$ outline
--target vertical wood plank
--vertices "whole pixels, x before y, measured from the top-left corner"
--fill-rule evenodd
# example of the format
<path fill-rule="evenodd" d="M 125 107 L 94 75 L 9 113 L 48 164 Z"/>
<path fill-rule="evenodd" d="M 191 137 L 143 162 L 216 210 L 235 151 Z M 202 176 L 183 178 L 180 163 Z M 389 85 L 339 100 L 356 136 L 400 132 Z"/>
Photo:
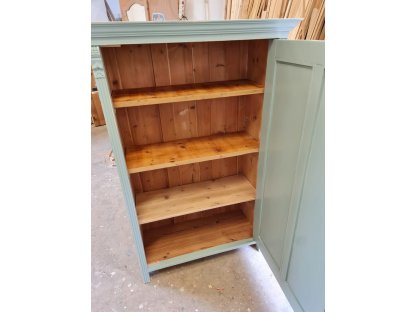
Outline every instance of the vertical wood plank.
<path fill-rule="evenodd" d="M 148 2 L 150 18 L 151 19 L 153 13 L 163 13 L 165 17 L 165 20 L 179 20 L 179 1 L 177 0 L 149 0 Z"/>
<path fill-rule="evenodd" d="M 193 68 L 192 55 L 192 45 L 189 43 L 172 43 L 168 45 L 168 55 L 171 80 L 172 85 L 188 84 L 194 82 Z"/>
<path fill-rule="evenodd" d="M 143 188 L 141 178 L 140 173 L 136 173 L 134 174 L 130 174 L 130 179 L 133 189 L 135 193 L 142 192 L 143 192 Z"/>
<path fill-rule="evenodd" d="M 210 81 L 224 81 L 226 76 L 226 72 L 225 67 L 226 59 L 224 47 L 224 42 L 209 42 L 209 66 L 210 68 L 209 73 L 210 77 Z"/>
<path fill-rule="evenodd" d="M 200 167 L 199 163 L 195 164 L 192 164 L 180 166 L 179 168 L 181 180 L 181 185 L 186 184 L 195 183 L 200 181 Z"/>
<path fill-rule="evenodd" d="M 257 177 L 258 159 L 258 153 L 254 153 L 254 154 L 243 155 L 238 157 L 238 171 L 239 173 L 244 175 L 254 188 L 256 188 Z"/>
<path fill-rule="evenodd" d="M 96 88 L 96 83 L 95 78 L 93 74 L 92 67 L 91 70 L 91 89 Z"/>
<path fill-rule="evenodd" d="M 180 216 L 173 218 L 173 223 L 178 223 L 186 221 L 193 220 L 206 217 L 223 213 L 237 210 L 241 209 L 239 205 L 237 204 L 235 205 L 231 205 L 217 208 L 209 210 L 198 212 L 186 215 Z"/>
<path fill-rule="evenodd" d="M 267 61 L 268 44 L 268 40 L 253 40 L 249 42 L 248 53 L 248 78 L 260 84 L 264 84 L 265 80 L 265 76 Z"/>
<path fill-rule="evenodd" d="M 180 102 L 174 103 L 173 109 L 174 117 L 174 123 L 175 127 L 176 139 L 181 139 L 194 137 L 198 136 L 197 128 L 198 124 L 197 125 L 197 120 L 196 105 L 194 100 L 190 102 Z"/>
<path fill-rule="evenodd" d="M 175 167 L 171 168 L 167 168 L 167 172 L 169 187 L 179 186 L 183 183 L 181 183 L 181 178 L 180 171 L 178 167 Z"/>
<path fill-rule="evenodd" d="M 151 47 L 151 52 L 153 68 L 155 83 L 156 86 L 167 86 L 171 84 L 170 79 L 169 64 L 168 55 L 167 44 L 153 44 L 149 46 Z"/>
<path fill-rule="evenodd" d="M 91 94 L 92 118 L 93 116 L 94 125 L 97 126 L 105 125 L 105 120 L 101 104 L 98 93 L 98 91 L 92 91 Z"/>
<path fill-rule="evenodd" d="M 238 41 L 227 41 L 229 42 L 224 42 L 223 46 L 225 51 L 224 50 L 225 58 L 225 80 L 236 80 L 240 79 L 241 75 L 240 70 L 241 63 L 240 46 L 240 42 Z"/>
<path fill-rule="evenodd" d="M 237 157 L 232 157 L 228 158 L 222 159 L 212 161 L 212 178 L 215 179 L 227 176 L 234 175 L 238 173 L 238 170 Z"/>
<path fill-rule="evenodd" d="M 157 105 L 150 105 L 146 106 L 128 108 L 129 116 L 129 121 L 134 142 L 135 145 L 139 145 L 157 143 L 161 142 L 162 138 L 160 120 L 159 111 Z"/>
<path fill-rule="evenodd" d="M 125 88 L 138 88 L 155 86 L 155 79 L 154 77 L 150 45 L 127 45 L 115 48 L 116 59 L 121 78 L 121 85 Z"/>
<path fill-rule="evenodd" d="M 228 98 L 216 99 L 212 100 L 211 109 L 211 134 L 224 133 L 234 132 L 237 131 L 238 104 L 238 97 L 232 97 Z"/>
<path fill-rule="evenodd" d="M 172 103 L 167 103 L 169 104 L 163 104 L 159 105 L 159 109 L 161 124 L 162 133 L 163 141 L 166 142 L 175 140 L 177 137 L 175 130 L 174 111 L 174 107 Z"/>
<path fill-rule="evenodd" d="M 255 95 L 244 96 L 240 98 L 240 104 L 244 102 L 242 109 L 245 109 L 245 115 L 244 119 L 245 123 L 245 131 L 253 137 L 259 140 L 260 136 L 261 122 L 262 117 L 263 95 L 259 94 Z"/>
<path fill-rule="evenodd" d="M 212 179 L 213 179 L 212 170 L 212 161 L 205 161 L 207 162 L 203 162 L 199 163 L 200 171 L 200 181 L 206 181 Z"/>
<path fill-rule="evenodd" d="M 252 202 L 246 202 L 238 204 L 238 206 L 244 214 L 250 223 L 253 224 L 254 218 L 254 201 L 250 201 Z"/>
<path fill-rule="evenodd" d="M 240 78 L 238 79 L 247 79 L 248 65 L 248 48 L 249 42 L 247 41 L 241 41 L 239 42 L 240 48 Z"/>
<path fill-rule="evenodd" d="M 123 146 L 125 148 L 134 146 L 134 141 L 131 132 L 130 124 L 128 118 L 127 108 L 123 108 L 121 109 L 117 109 L 116 113 L 116 117 L 120 135 Z"/>
<path fill-rule="evenodd" d="M 165 169 L 159 169 L 161 170 L 156 170 L 144 172 L 140 173 L 142 183 L 144 192 L 156 190 L 164 188 L 166 188 L 169 186 L 167 177 L 167 173 Z"/>
<path fill-rule="evenodd" d="M 188 43 L 179 43 L 175 44 L 168 44 L 168 55 L 171 81 L 171 85 L 195 83 L 194 72 L 193 45 Z M 198 127 L 196 107 L 196 101 L 190 102 L 181 102 L 172 104 L 174 128 L 175 139 L 180 139 L 194 137 L 198 136 L 197 126 Z M 179 167 L 180 182 L 183 184 L 198 182 L 200 178 L 200 174 L 199 163 Z M 172 172 L 170 175 L 174 175 Z"/>
<path fill-rule="evenodd" d="M 194 82 L 196 83 L 209 82 L 210 80 L 209 54 L 209 43 L 205 42 L 200 42 L 194 43 L 192 45 L 193 69 L 194 73 Z"/>
<path fill-rule="evenodd" d="M 206 136 L 211 135 L 212 131 L 211 130 L 211 100 L 200 100 L 202 101 L 198 101 L 196 105 L 197 109 L 197 128 L 198 136 Z"/>
<path fill-rule="evenodd" d="M 118 90 L 123 88 L 120 72 L 118 67 L 117 56 L 115 50 L 117 48 L 107 47 L 105 48 L 101 48 L 102 50 L 102 54 L 103 60 L 106 66 L 106 68 L 107 80 L 111 91 L 114 90 Z"/>
<path fill-rule="evenodd" d="M 209 42 L 209 51 L 210 81 L 221 81 L 229 79 L 236 79 L 240 78 L 241 69 L 240 56 L 240 42 Z M 211 134 L 233 132 L 237 131 L 238 118 L 238 97 L 218 99 L 211 100 Z M 212 169 L 212 178 L 218 178 L 238 173 L 238 166 L 236 157 L 213 161 L 211 165 Z"/>

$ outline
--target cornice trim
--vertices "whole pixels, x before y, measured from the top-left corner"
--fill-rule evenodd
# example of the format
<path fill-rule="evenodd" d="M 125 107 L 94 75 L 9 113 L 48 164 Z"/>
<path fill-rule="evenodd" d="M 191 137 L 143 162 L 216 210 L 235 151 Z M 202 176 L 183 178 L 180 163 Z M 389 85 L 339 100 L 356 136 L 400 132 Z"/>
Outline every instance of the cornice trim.
<path fill-rule="evenodd" d="M 117 22 L 91 23 L 91 46 L 99 46 L 129 44 L 156 43 L 185 42 L 212 41 L 243 40 L 266 39 L 287 39 L 289 32 L 303 19 L 297 18 L 291 19 L 269 19 L 247 20 L 207 21 L 179 21 L 157 22 Z"/>

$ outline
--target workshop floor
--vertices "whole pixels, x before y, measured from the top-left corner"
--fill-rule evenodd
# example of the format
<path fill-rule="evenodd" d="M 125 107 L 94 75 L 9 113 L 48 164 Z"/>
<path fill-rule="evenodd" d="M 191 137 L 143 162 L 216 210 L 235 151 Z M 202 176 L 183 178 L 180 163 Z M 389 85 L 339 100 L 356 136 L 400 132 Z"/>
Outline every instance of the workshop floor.
<path fill-rule="evenodd" d="M 219 311 L 288 312 L 292 310 L 272 273 L 260 252 L 251 247 L 247 247 L 166 269 L 153 273 L 149 284 L 144 284 L 141 278 L 138 261 L 116 169 L 108 158 L 111 149 L 105 125 L 92 128 L 91 173 L 92 210 L 91 249 L 91 299 L 93 312 L 150 311 L 160 312 L 167 311 L 182 311 L 215 312 Z"/>

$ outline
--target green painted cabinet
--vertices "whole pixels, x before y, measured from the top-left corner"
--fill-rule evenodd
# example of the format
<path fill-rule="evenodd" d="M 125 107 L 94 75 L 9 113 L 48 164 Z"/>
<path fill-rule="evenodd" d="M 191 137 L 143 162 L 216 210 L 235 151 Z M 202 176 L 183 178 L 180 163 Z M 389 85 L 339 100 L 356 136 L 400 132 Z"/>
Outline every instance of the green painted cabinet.
<path fill-rule="evenodd" d="M 295 19 L 206 22 L 126 23 L 92 24 L 92 65 L 120 178 L 137 250 L 143 279 L 148 282 L 152 271 L 252 244 L 257 244 L 295 311 L 315 312 L 324 310 L 324 76 L 324 41 L 296 41 L 280 40 L 287 38 L 289 31 L 300 21 Z M 139 58 L 134 59 L 134 54 L 145 50 L 151 52 L 140 54 L 146 57 L 152 53 L 157 57 L 165 56 L 164 51 L 180 54 L 189 47 L 193 52 L 188 54 L 191 59 L 198 53 L 205 60 L 196 58 L 191 62 L 194 71 L 213 59 L 222 57 L 222 61 L 211 69 L 208 76 L 217 74 L 218 66 L 230 61 L 239 72 L 247 71 L 246 63 L 236 63 L 230 51 L 247 51 L 253 67 L 248 70 L 248 77 L 258 83 L 247 86 L 255 91 L 246 94 L 247 105 L 262 106 L 262 112 L 259 150 L 254 158 L 241 158 L 245 167 L 248 159 L 255 172 L 251 171 L 246 176 L 253 184 L 255 195 L 251 200 L 252 206 L 242 203 L 241 209 L 251 223 L 244 223 L 250 234 L 227 242 L 190 251 L 155 262 L 149 261 L 150 249 L 146 249 L 146 223 L 137 216 L 134 183 L 137 179 L 126 160 L 127 156 L 126 141 L 121 138 L 127 130 L 119 125 L 128 113 L 130 102 L 123 109 L 113 105 L 113 93 L 120 83 L 129 84 L 109 60 L 114 55 L 125 55 L 127 62 L 145 62 Z M 164 62 L 158 62 L 150 72 L 156 83 L 163 80 Z M 262 39 L 267 62 L 256 56 L 256 42 L 251 41 Z M 262 66 L 266 74 L 262 101 L 258 101 L 259 85 L 263 88 L 264 72 L 260 74 L 256 66 Z M 233 106 L 232 101 L 226 101 L 214 107 L 241 107 L 248 111 L 250 106 Z M 253 109 L 248 115 L 253 125 L 260 124 L 256 122 L 257 116 Z M 125 63 L 124 70 L 135 79 L 147 71 L 135 75 Z M 213 95 L 205 92 L 198 100 L 214 99 Z M 222 48 L 221 41 L 228 41 L 229 52 Z M 184 89 L 192 90 L 196 81 L 190 82 Z M 232 79 L 246 79 L 247 73 Z M 235 209 L 228 212 L 228 216 L 236 215 Z M 138 90 L 157 91 L 162 89 L 143 89 Z M 179 59 L 186 64 L 186 56 Z M 198 98 L 191 91 L 189 97 Z M 212 48 L 204 42 L 213 42 Z M 132 108 L 134 115 L 140 109 Z M 152 106 L 147 106 L 146 110 L 153 110 Z M 122 113 L 117 116 L 117 108 Z M 187 110 L 179 110 L 182 115 Z M 159 118 L 157 113 L 152 119 Z M 156 58 L 149 58 L 153 63 Z M 188 106 L 192 110 L 196 106 Z"/>

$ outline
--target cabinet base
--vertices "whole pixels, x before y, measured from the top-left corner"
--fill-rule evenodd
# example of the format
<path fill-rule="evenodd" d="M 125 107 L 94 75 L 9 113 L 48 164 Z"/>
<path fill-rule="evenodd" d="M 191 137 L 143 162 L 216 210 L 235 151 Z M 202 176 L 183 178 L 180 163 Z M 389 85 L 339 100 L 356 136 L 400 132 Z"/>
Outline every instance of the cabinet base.
<path fill-rule="evenodd" d="M 172 258 L 148 265 L 148 271 L 151 272 L 155 271 L 180 264 L 195 260 L 217 254 L 236 249 L 245 246 L 256 244 L 253 238 L 246 239 L 237 241 L 217 246 L 199 251 L 194 252 L 184 255 Z"/>

